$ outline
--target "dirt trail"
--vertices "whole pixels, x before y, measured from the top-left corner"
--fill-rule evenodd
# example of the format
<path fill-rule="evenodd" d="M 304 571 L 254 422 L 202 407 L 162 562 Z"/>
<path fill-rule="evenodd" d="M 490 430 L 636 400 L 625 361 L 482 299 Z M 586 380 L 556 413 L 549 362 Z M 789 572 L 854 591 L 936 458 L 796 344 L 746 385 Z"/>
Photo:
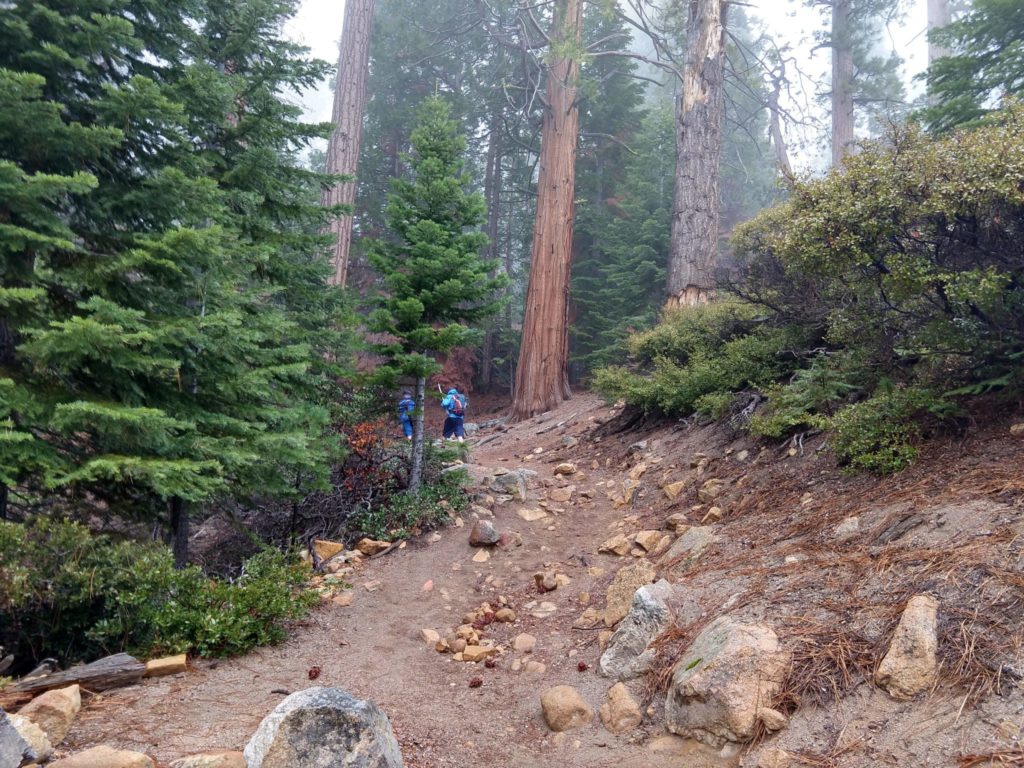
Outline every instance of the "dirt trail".
<path fill-rule="evenodd" d="M 621 560 L 595 551 L 621 513 L 596 489 L 591 500 L 567 505 L 565 513 L 533 523 L 518 518 L 515 503 L 495 508 L 496 528 L 521 532 L 524 545 L 507 551 L 495 550 L 487 563 L 472 562 L 476 550 L 468 545 L 469 517 L 464 527 L 448 527 L 431 543 L 428 535 L 361 568 L 355 581 L 355 601 L 350 607 L 324 606 L 282 646 L 261 650 L 239 659 L 216 662 L 199 660 L 188 674 L 96 696 L 87 703 L 67 742 L 73 750 L 101 742 L 146 752 L 164 764 L 185 755 L 217 748 L 240 749 L 266 714 L 284 697 L 280 691 L 296 691 L 312 685 L 336 686 L 378 703 L 390 716 L 409 768 L 440 768 L 476 764 L 514 768 L 650 767 L 727 768 L 738 764 L 738 758 L 674 737 L 648 743 L 666 734 L 650 722 L 623 738 L 610 735 L 599 723 L 556 737 L 547 730 L 540 715 L 539 696 L 544 689 L 561 683 L 574 685 L 597 712 L 610 683 L 597 674 L 597 632 L 570 629 L 584 607 L 579 594 L 594 593 L 599 604 L 609 577 Z M 581 395 L 539 421 L 523 423 L 496 437 L 484 432 L 470 460 L 482 466 L 534 469 L 546 479 L 554 462 L 569 455 L 562 438 L 587 432 L 609 413 L 592 395 Z M 456 661 L 427 647 L 419 637 L 420 628 L 432 628 L 443 634 L 461 623 L 463 614 L 504 594 L 519 615 L 512 625 L 491 625 L 489 635 L 502 643 L 525 631 L 537 636 L 537 648 L 527 658 L 545 663 L 546 671 L 538 676 L 510 670 L 515 653 L 503 655 L 495 669 Z M 532 618 L 522 606 L 536 598 L 532 573 L 554 563 L 573 583 L 541 597 L 558 605 L 558 613 L 547 619 Z M 611 474 L 586 467 L 576 487 L 597 489 Z M 598 580 L 588 575 L 587 565 L 604 566 L 609 572 Z M 570 418 L 567 428 L 537 432 Z M 315 683 L 309 680 L 310 668 L 322 669 Z M 469 679 L 480 676 L 484 684 L 470 689 Z M 380 582 L 375 592 L 364 588 L 370 582 Z"/>

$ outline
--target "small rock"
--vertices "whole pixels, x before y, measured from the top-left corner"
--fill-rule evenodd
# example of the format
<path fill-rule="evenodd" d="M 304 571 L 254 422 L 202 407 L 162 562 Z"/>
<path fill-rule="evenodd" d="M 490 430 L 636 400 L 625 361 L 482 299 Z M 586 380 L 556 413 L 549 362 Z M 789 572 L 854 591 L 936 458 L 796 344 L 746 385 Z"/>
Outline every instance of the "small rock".
<path fill-rule="evenodd" d="M 749 455 L 749 451 L 745 449 L 738 452 L 735 457 L 737 461 L 741 462 L 745 462 Z"/>
<path fill-rule="evenodd" d="M 477 547 L 488 546 L 497 544 L 500 538 L 500 534 L 490 521 L 481 519 L 475 523 L 469 535 L 469 545 Z"/>
<path fill-rule="evenodd" d="M 575 689 L 566 685 L 559 685 L 545 691 L 541 697 L 542 714 L 546 723 L 551 730 L 557 733 L 580 727 L 589 723 L 593 718 L 593 712 Z"/>
<path fill-rule="evenodd" d="M 614 685 L 608 692 L 606 702 L 600 707 L 600 718 L 606 729 L 613 734 L 620 735 L 635 729 L 642 721 L 643 717 L 639 706 L 632 697 L 624 684 L 620 682 Z"/>
<path fill-rule="evenodd" d="M 436 646 L 441 639 L 440 634 L 434 630 L 429 628 L 422 628 L 419 633 L 421 640 L 429 646 Z"/>
<path fill-rule="evenodd" d="M 592 606 L 586 609 L 575 621 L 572 626 L 576 629 L 592 629 L 598 626 L 603 622 L 604 612 Z"/>
<path fill-rule="evenodd" d="M 566 462 L 567 463 L 561 463 L 556 466 L 552 472 L 556 475 L 572 475 L 577 472 L 577 468 L 575 464 Z"/>
<path fill-rule="evenodd" d="M 225 750 L 194 755 L 171 762 L 169 768 L 246 768 L 246 763 L 242 752 Z"/>
<path fill-rule="evenodd" d="M 28 744 L 35 756 L 36 760 L 43 761 L 47 760 L 53 752 L 52 746 L 44 731 L 29 719 L 19 714 L 14 714 L 9 716 L 10 723 L 24 742 Z M 4 756 L 4 748 L 0 745 L 0 757 Z M 0 732 L 4 727 L 0 725 Z M 0 742 L 4 737 L 0 735 Z M 0 760 L 0 765 L 4 764 Z M 20 764 L 15 761 L 15 765 Z"/>
<path fill-rule="evenodd" d="M 725 488 L 726 483 L 723 479 L 713 478 L 704 482 L 698 492 L 698 500 L 703 503 L 709 503 L 721 495 Z"/>
<path fill-rule="evenodd" d="M 767 730 L 773 732 L 778 731 L 786 727 L 788 720 L 787 716 L 783 713 L 775 709 L 764 707 L 760 707 L 758 711 L 757 717 L 764 725 Z"/>
<path fill-rule="evenodd" d="M 472 559 L 473 562 L 479 563 L 483 563 L 489 561 L 490 557 L 490 552 L 484 549 L 479 549 Z"/>
<path fill-rule="evenodd" d="M 598 549 L 598 553 L 602 553 L 613 554 L 619 556 L 624 556 L 629 553 L 631 546 L 629 541 L 625 535 L 621 534 L 617 535 L 607 540 L 600 545 Z"/>
<path fill-rule="evenodd" d="M 563 487 L 549 489 L 547 493 L 547 500 L 558 503 L 567 503 L 571 501 L 572 497 L 576 490 L 575 485 L 571 485 Z"/>
<path fill-rule="evenodd" d="M 721 520 L 723 516 L 723 511 L 720 507 L 712 506 L 704 516 L 701 522 L 717 522 Z"/>
<path fill-rule="evenodd" d="M 671 500 L 677 499 L 682 492 L 686 485 L 686 481 L 675 481 L 664 486 L 663 490 L 666 496 Z"/>
<path fill-rule="evenodd" d="M 46 735 L 52 746 L 63 741 L 81 707 L 80 687 L 76 684 L 64 688 L 48 691 L 35 698 L 19 710 L 18 714 L 36 724 Z"/>
<path fill-rule="evenodd" d="M 572 436 L 563 436 L 562 441 L 563 446 L 570 448 L 574 447 L 579 444 L 579 440 Z"/>
<path fill-rule="evenodd" d="M 325 561 L 344 551 L 345 547 L 342 543 L 326 540 L 315 540 L 313 543 L 313 549 L 320 559 Z"/>
<path fill-rule="evenodd" d="M 498 653 L 497 648 L 485 646 L 469 645 L 462 651 L 463 660 L 467 662 L 476 663 L 484 660 Z"/>
<path fill-rule="evenodd" d="M 609 627 L 613 626 L 623 619 L 628 613 L 635 593 L 638 588 L 655 580 L 655 568 L 648 560 L 641 560 L 633 565 L 627 566 L 619 570 L 607 592 L 607 604 L 603 618 L 605 625 Z"/>
<path fill-rule="evenodd" d="M 627 454 L 638 454 L 644 452 L 647 448 L 649 442 L 645 440 L 641 440 L 631 444 L 627 450 Z"/>
<path fill-rule="evenodd" d="M 433 590 L 433 580 L 428 580 L 421 586 L 421 592 L 429 592 Z"/>
<path fill-rule="evenodd" d="M 696 526 L 688 529 L 680 536 L 660 559 L 660 563 L 667 563 L 678 560 L 682 561 L 675 569 L 683 570 L 696 560 L 712 545 L 720 540 L 716 534 L 713 526 Z"/>
<path fill-rule="evenodd" d="M 428 537 L 428 543 L 436 543 L 442 540 L 441 533 L 435 532 Z"/>
<path fill-rule="evenodd" d="M 684 513 L 674 513 L 665 520 L 664 527 L 668 530 L 680 534 L 684 533 L 690 526 L 687 518 Z"/>
<path fill-rule="evenodd" d="M 347 590 L 335 595 L 332 599 L 332 603 L 340 607 L 347 607 L 352 605 L 354 598 L 354 594 L 352 590 Z"/>
<path fill-rule="evenodd" d="M 35 759 L 43 759 L 37 750 L 21 732 L 4 711 L 0 708 L 0 766 L 15 768 L 27 763 L 35 764 Z M 30 732 L 35 736 L 41 736 L 43 742 L 49 747 L 49 742 L 42 730 L 32 722 L 21 719 L 34 729 Z"/>
<path fill-rule="evenodd" d="M 860 522 L 858 516 L 853 516 L 845 519 L 835 527 L 834 536 L 839 539 L 848 538 L 858 533 L 860 529 Z"/>
<path fill-rule="evenodd" d="M 652 530 L 645 530 L 637 533 L 635 537 L 635 543 L 647 552 L 654 552 L 660 544 L 663 535 L 660 531 Z"/>
<path fill-rule="evenodd" d="M 1018 423 L 1011 426 L 1009 430 L 1011 435 L 1015 437 L 1024 437 L 1024 423 Z"/>
<path fill-rule="evenodd" d="M 782 749 L 776 748 L 771 748 L 764 751 L 758 759 L 757 768 L 791 768 L 794 764 L 793 760 L 789 753 Z"/>
<path fill-rule="evenodd" d="M 185 672 L 187 667 L 187 655 L 183 653 L 177 655 L 163 658 L 150 660 L 145 663 L 145 670 L 144 677 L 157 677 Z"/>
<path fill-rule="evenodd" d="M 118 750 L 104 745 L 91 748 L 68 757 L 49 764 L 49 768 L 155 768 L 155 763 L 148 757 L 141 753 L 123 750 Z"/>
<path fill-rule="evenodd" d="M 937 675 L 937 619 L 938 601 L 930 595 L 916 595 L 909 600 L 898 625 L 889 648 L 875 674 L 875 683 L 887 691 L 894 699 L 909 699 L 934 687 Z"/>
<path fill-rule="evenodd" d="M 546 665 L 537 661 L 530 660 L 526 662 L 523 668 L 525 673 L 532 676 L 537 677 L 543 676 L 546 671 Z"/>
<path fill-rule="evenodd" d="M 373 580 L 363 584 L 364 589 L 369 592 L 373 592 L 379 590 L 382 584 L 379 580 Z"/>
<path fill-rule="evenodd" d="M 605 629 L 598 632 L 598 636 L 597 639 L 599 648 L 602 652 L 606 650 L 614 633 L 612 630 Z"/>
<path fill-rule="evenodd" d="M 558 583 L 556 579 L 556 574 L 552 571 L 542 571 L 534 574 L 534 579 L 537 590 L 542 593 L 552 591 L 558 588 Z"/>
<path fill-rule="evenodd" d="M 537 607 L 530 611 L 530 615 L 535 618 L 543 619 L 548 618 L 557 612 L 557 607 L 554 603 L 548 602 L 541 602 Z"/>
<path fill-rule="evenodd" d="M 546 518 L 547 514 L 544 510 L 537 508 L 523 508 L 516 511 L 519 517 L 528 522 L 532 522 L 542 520 Z"/>
<path fill-rule="evenodd" d="M 369 539 L 371 538 L 363 538 L 356 545 L 356 550 L 367 556 L 371 556 L 382 552 L 391 546 L 391 542 Z"/>
<path fill-rule="evenodd" d="M 699 467 L 703 464 L 706 465 L 708 458 L 707 453 L 699 452 L 694 454 L 690 461 L 690 468 L 695 469 Z"/>
<path fill-rule="evenodd" d="M 503 623 L 511 623 L 515 621 L 517 617 L 516 612 L 510 608 L 506 607 L 502 608 L 495 612 L 495 621 Z"/>
<path fill-rule="evenodd" d="M 527 633 L 520 633 L 513 641 L 513 648 L 516 652 L 523 653 L 532 653 L 532 652 L 536 646 L 537 639 L 532 635 Z"/>

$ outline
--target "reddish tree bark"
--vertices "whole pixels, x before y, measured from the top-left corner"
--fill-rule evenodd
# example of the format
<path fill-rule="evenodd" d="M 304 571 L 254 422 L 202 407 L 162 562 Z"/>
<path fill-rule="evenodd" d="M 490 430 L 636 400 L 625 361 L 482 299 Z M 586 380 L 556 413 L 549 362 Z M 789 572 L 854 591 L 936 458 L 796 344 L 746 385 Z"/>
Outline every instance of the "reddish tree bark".
<path fill-rule="evenodd" d="M 365 111 L 369 46 L 374 0 L 346 0 L 332 119 L 334 129 L 328 145 L 327 166 L 330 173 L 351 176 L 351 180 L 340 182 L 327 191 L 324 197 L 324 204 L 353 206 L 356 193 L 356 174 L 360 149 L 363 116 Z M 347 282 L 353 218 L 350 212 L 332 221 L 328 229 L 336 236 L 333 257 L 334 272 L 330 279 L 331 284 L 344 286 Z"/>
<path fill-rule="evenodd" d="M 690 0 L 687 33 L 687 61 L 683 76 L 683 91 L 679 105 L 676 132 L 677 157 L 668 277 L 668 306 L 692 305 L 706 302 L 714 286 L 713 271 L 717 255 L 720 206 L 720 163 L 725 105 L 724 79 L 725 67 L 725 5 L 723 0 Z"/>
<path fill-rule="evenodd" d="M 832 7 L 831 37 L 832 71 L 831 115 L 832 135 L 832 165 L 836 167 L 840 166 L 845 156 L 854 150 L 855 137 L 854 88 L 855 67 L 852 47 L 850 38 L 851 10 L 850 0 L 833 0 Z"/>
<path fill-rule="evenodd" d="M 552 56 L 547 83 L 547 103 L 543 121 L 537 203 L 532 250 L 532 262 L 527 292 L 519 358 L 516 375 L 511 418 L 519 421 L 550 409 L 571 396 L 567 370 L 568 354 L 568 299 L 574 217 L 575 157 L 579 128 L 577 95 L 582 18 L 581 0 L 558 0 L 553 20 Z"/>

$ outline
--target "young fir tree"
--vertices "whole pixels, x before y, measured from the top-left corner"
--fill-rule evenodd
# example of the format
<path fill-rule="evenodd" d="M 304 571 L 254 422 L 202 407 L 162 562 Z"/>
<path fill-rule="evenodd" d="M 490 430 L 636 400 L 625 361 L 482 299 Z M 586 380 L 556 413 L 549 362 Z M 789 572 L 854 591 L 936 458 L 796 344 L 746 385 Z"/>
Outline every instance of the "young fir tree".
<path fill-rule="evenodd" d="M 339 355 L 337 340 L 320 329 L 338 319 L 338 295 L 323 285 L 327 272 L 318 195 L 322 177 L 301 170 L 293 157 L 322 127 L 303 125 L 281 95 L 319 80 L 326 65 L 305 60 L 302 51 L 277 37 L 295 2 L 170 0 L 139 15 L 133 0 L 84 0 L 76 2 L 14 2 L 0 31 L 0 67 L 4 72 L 0 162 L 8 199 L 23 202 L 5 218 L 17 228 L 0 228 L 0 277 L 19 292 L 2 296 L 0 414 L 17 438 L 0 444 L 1 482 L 16 488 L 21 506 L 35 505 L 47 493 L 60 492 L 75 506 L 90 504 L 113 514 L 169 515 L 178 563 L 187 557 L 188 506 L 227 496 L 274 495 L 326 474 L 326 413 L 317 390 L 327 379 L 323 354 Z"/>
<path fill-rule="evenodd" d="M 379 347 L 388 361 L 381 369 L 382 378 L 413 377 L 416 381 L 416 404 L 409 490 L 415 494 L 421 486 L 424 439 L 423 414 L 426 378 L 440 369 L 433 355 L 477 343 L 483 334 L 471 326 L 497 311 L 499 303 L 495 297 L 505 279 L 492 276 L 497 265 L 480 257 L 488 238 L 479 229 L 485 219 L 483 195 L 469 191 L 470 176 L 464 171 L 464 141 L 445 101 L 432 97 L 421 107 L 418 124 L 411 136 L 412 152 L 408 160 L 408 177 L 393 180 L 385 215 L 393 238 L 376 240 L 371 244 L 370 261 L 382 276 L 385 290 L 369 323 L 373 330 L 387 334 L 392 342 Z"/>

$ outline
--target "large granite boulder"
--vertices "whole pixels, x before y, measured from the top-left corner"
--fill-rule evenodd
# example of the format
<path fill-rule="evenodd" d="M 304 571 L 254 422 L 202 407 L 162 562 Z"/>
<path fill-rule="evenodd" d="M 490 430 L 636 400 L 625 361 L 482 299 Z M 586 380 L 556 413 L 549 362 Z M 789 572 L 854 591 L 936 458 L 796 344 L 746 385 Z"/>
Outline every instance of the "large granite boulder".
<path fill-rule="evenodd" d="M 654 650 L 647 647 L 672 621 L 672 613 L 669 603 L 674 589 L 664 578 L 652 585 L 645 585 L 636 590 L 629 612 L 623 621 L 617 627 L 600 659 L 599 666 L 602 675 L 622 681 L 638 677 L 649 669 L 654 659 Z"/>
<path fill-rule="evenodd" d="M 0 766 L 15 768 L 34 761 L 39 756 L 26 740 L 22 736 L 11 722 L 4 710 L 0 708 Z"/>
<path fill-rule="evenodd" d="M 46 735 L 51 745 L 55 746 L 64 740 L 81 707 L 81 698 L 79 685 L 75 684 L 64 688 L 48 691 L 35 698 L 19 710 L 19 714 L 36 724 Z"/>
<path fill-rule="evenodd" d="M 781 648 L 775 632 L 765 624 L 745 624 L 726 615 L 710 623 L 696 638 L 680 659 L 674 670 L 666 701 L 666 727 L 672 732 L 714 746 L 722 746 L 727 742 L 745 742 L 754 738 L 759 720 L 776 712 L 768 709 L 789 668 L 792 656 Z"/>
<path fill-rule="evenodd" d="M 341 689 L 314 687 L 292 694 L 282 701 L 262 722 L 243 751 L 249 768 L 378 768 L 404 768 L 398 744 L 386 715 L 375 703 L 357 699 Z"/>

